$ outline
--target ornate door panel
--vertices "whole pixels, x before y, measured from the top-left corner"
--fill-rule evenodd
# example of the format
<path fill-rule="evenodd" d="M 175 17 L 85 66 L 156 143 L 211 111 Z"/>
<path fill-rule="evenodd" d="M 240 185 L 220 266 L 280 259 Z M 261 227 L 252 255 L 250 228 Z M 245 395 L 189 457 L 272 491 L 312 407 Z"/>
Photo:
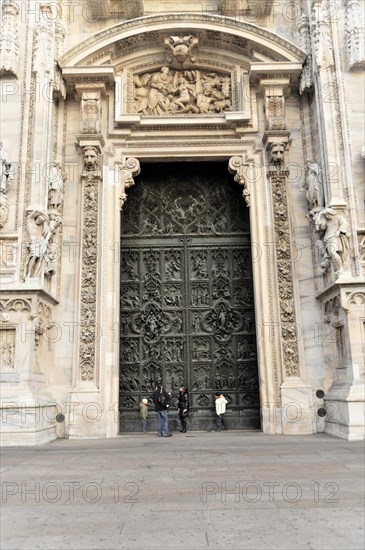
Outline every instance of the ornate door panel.
<path fill-rule="evenodd" d="M 259 406 L 257 361 L 248 210 L 242 197 L 242 190 L 231 179 L 224 164 L 186 163 L 173 164 L 145 165 L 135 187 L 129 190 L 128 199 L 123 209 L 121 253 L 120 372 L 120 409 L 121 431 L 139 431 L 138 404 L 143 397 L 149 397 L 157 380 L 162 380 L 166 389 L 176 395 L 180 384 L 184 383 L 190 391 L 192 410 L 189 421 L 190 429 L 205 430 L 214 428 L 214 392 L 221 389 L 228 401 L 227 414 L 230 429 L 259 428 Z M 150 429 L 155 430 L 155 421 L 151 415 Z"/>

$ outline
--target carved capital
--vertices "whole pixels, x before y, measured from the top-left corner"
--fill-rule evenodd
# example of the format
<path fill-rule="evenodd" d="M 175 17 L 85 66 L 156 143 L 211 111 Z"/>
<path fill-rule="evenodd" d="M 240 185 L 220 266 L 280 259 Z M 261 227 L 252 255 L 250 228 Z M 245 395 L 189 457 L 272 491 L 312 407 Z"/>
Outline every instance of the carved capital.
<path fill-rule="evenodd" d="M 122 209 L 127 198 L 126 190 L 135 184 L 134 179 L 135 176 L 139 175 L 140 171 L 140 164 L 137 158 L 130 157 L 126 159 L 119 165 L 120 181 L 120 191 L 119 195 L 120 205 L 120 209 Z"/>
<path fill-rule="evenodd" d="M 228 169 L 231 174 L 235 174 L 234 179 L 237 183 L 243 187 L 242 194 L 248 207 L 250 205 L 250 192 L 248 186 L 247 169 L 248 171 L 249 166 L 244 160 L 243 156 L 235 156 L 230 158 L 229 163 Z"/>

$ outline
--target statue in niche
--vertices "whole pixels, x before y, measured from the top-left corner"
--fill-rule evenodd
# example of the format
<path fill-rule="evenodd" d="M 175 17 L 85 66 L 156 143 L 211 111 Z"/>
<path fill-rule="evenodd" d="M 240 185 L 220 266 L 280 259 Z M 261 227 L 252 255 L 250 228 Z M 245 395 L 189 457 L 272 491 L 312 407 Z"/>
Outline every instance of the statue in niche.
<path fill-rule="evenodd" d="M 8 158 L 7 153 L 3 147 L 3 142 L 0 145 L 1 156 L 0 175 L 0 228 L 5 226 L 8 220 L 9 212 L 9 206 L 7 196 L 7 192 L 13 178 L 12 169 L 12 165 Z"/>
<path fill-rule="evenodd" d="M 58 247 L 52 240 L 56 232 L 58 227 L 61 223 L 61 217 L 56 213 L 52 212 L 48 214 L 42 210 L 35 210 L 28 213 L 27 225 L 27 229 L 29 241 L 28 248 L 29 251 L 26 259 L 25 276 L 34 278 L 39 277 L 44 269 L 45 274 L 53 276 L 56 271 L 56 265 L 58 257 Z"/>
<path fill-rule="evenodd" d="M 28 213 L 27 228 L 29 240 L 28 248 L 29 252 L 26 260 L 25 277 L 30 277 L 35 278 L 41 275 L 49 242 L 52 236 L 52 233 L 49 224 L 49 217 L 43 210 L 35 210 L 32 212 Z"/>
<path fill-rule="evenodd" d="M 220 113 L 231 108 L 230 91 L 230 76 L 216 73 L 208 73 L 196 70 L 192 71 L 171 71 L 169 67 L 162 67 L 159 72 L 133 76 L 135 106 L 134 104 L 134 112 L 151 115 L 192 113 L 197 114 L 205 114 Z"/>
<path fill-rule="evenodd" d="M 311 160 L 307 162 L 307 171 L 305 181 L 303 186 L 306 190 L 306 195 L 308 206 L 309 211 L 319 207 L 323 207 L 323 190 L 321 176 L 321 171 L 319 165 Z"/>
<path fill-rule="evenodd" d="M 11 162 L 9 161 L 7 153 L 3 147 L 3 143 L 1 141 L 0 145 L 1 157 L 1 163 L 0 170 L 1 170 L 0 177 L 0 193 L 6 194 L 9 187 L 13 178 L 11 167 Z"/>
<path fill-rule="evenodd" d="M 332 208 L 327 208 L 318 213 L 315 218 L 316 230 L 319 231 L 324 231 L 323 242 L 325 250 L 325 257 L 320 267 L 327 269 L 331 260 L 337 273 L 348 267 L 349 255 L 349 247 L 350 227 L 348 222 L 343 214 L 337 212 Z"/>
<path fill-rule="evenodd" d="M 54 162 L 51 167 L 49 171 L 48 180 L 48 208 L 56 210 L 59 210 L 62 204 L 64 195 L 64 183 L 67 177 L 62 172 L 61 164 L 58 162 Z"/>

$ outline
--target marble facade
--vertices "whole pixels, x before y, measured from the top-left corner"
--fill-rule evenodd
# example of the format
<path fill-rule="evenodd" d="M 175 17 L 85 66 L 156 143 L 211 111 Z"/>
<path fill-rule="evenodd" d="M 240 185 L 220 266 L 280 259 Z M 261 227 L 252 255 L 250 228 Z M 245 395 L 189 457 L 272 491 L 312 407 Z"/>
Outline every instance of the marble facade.
<path fill-rule="evenodd" d="M 360 2 L 356 0 L 291 0 L 187 2 L 161 1 L 35 2 L 6 0 L 2 1 L 4 32 L 1 44 L 2 135 L 0 205 L 0 244 L 1 308 L 0 312 L 2 441 L 4 445 L 33 445 L 59 438 L 115 437 L 118 433 L 120 261 L 119 254 L 121 210 L 145 162 L 184 161 L 224 161 L 250 211 L 262 430 L 266 434 L 305 434 L 323 431 L 352 441 L 364 438 L 365 252 L 363 123 L 364 55 Z"/>

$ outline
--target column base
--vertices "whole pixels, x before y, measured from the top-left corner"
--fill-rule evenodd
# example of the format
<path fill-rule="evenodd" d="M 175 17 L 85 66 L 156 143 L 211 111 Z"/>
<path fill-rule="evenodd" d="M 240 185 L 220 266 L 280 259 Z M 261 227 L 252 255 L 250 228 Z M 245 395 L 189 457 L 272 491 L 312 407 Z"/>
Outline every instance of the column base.
<path fill-rule="evenodd" d="M 307 385 L 298 377 L 286 378 L 281 387 L 282 415 L 282 434 L 293 435 L 312 434 L 317 432 L 314 410 L 313 406 L 312 391 L 311 387 Z"/>
<path fill-rule="evenodd" d="M 363 382 L 357 382 L 353 384 L 346 384 L 334 383 L 324 399 L 327 412 L 325 420 L 325 433 L 351 441 L 361 441 L 365 439 L 365 388 Z"/>
<path fill-rule="evenodd" d="M 90 385 L 89 389 L 85 383 L 85 387 L 77 389 L 70 394 L 68 402 L 68 416 L 67 421 L 68 431 L 68 439 L 87 439 L 106 438 L 105 427 L 105 423 L 102 410 L 99 401 L 99 390 L 94 385 Z"/>
<path fill-rule="evenodd" d="M 3 401 L 0 406 L 0 413 L 2 429 L 1 431 L 0 440 L 2 446 L 32 446 L 44 444 L 54 440 L 58 438 L 56 422 L 57 406 L 54 402 L 38 402 L 23 399 L 21 402 Z"/>

